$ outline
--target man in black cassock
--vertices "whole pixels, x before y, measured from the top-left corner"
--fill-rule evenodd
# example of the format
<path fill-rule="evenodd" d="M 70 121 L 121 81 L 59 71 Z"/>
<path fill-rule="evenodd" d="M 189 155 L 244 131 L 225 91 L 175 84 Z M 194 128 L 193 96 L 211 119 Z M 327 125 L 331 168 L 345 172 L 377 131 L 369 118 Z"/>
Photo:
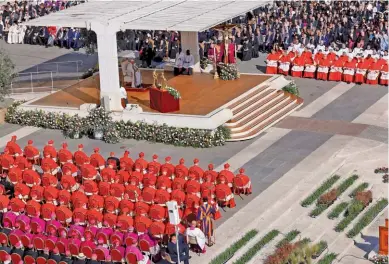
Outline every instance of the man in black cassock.
<path fill-rule="evenodd" d="M 179 51 L 180 46 L 178 40 L 177 36 L 176 38 L 175 36 L 174 40 L 169 43 L 170 47 L 169 48 L 169 58 L 172 59 L 176 59 L 176 55 Z"/>
<path fill-rule="evenodd" d="M 62 257 L 61 261 L 66 262 L 68 264 L 73 264 L 73 262 L 71 254 L 69 251 L 66 251 L 65 256 L 62 256 Z"/>
<path fill-rule="evenodd" d="M 3 240 L 5 241 L 1 241 L 0 251 L 4 251 L 8 253 L 9 254 L 11 254 L 12 249 L 7 243 L 7 241 Z"/>
<path fill-rule="evenodd" d="M 38 252 L 33 249 L 33 245 L 29 245 L 27 249 L 25 249 L 24 254 L 24 256 L 32 256 L 35 260 L 38 256 Z"/>
<path fill-rule="evenodd" d="M 58 249 L 59 248 L 54 248 L 53 252 L 50 254 L 49 259 L 53 259 L 54 260 L 58 263 L 61 261 L 62 257 L 59 252 Z"/>
<path fill-rule="evenodd" d="M 242 61 L 247 61 L 251 60 L 252 56 L 252 46 L 250 42 L 246 37 L 243 42 L 242 51 Z"/>
<path fill-rule="evenodd" d="M 24 258 L 24 254 L 25 254 L 23 247 L 22 249 L 22 245 L 19 241 L 18 243 L 16 243 L 11 252 L 11 254 L 15 254 L 19 255 L 22 260 Z"/>

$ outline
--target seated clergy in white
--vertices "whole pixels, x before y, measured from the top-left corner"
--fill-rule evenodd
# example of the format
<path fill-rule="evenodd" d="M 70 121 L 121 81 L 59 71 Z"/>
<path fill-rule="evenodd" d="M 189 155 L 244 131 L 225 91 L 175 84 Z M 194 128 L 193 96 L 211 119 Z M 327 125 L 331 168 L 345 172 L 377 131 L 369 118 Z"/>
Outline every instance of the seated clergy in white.
<path fill-rule="evenodd" d="M 176 76 L 182 73 L 182 69 L 185 55 L 184 54 L 181 48 L 179 48 L 179 50 L 177 54 L 176 54 L 174 70 L 174 75 Z"/>
<path fill-rule="evenodd" d="M 191 223 L 190 227 L 187 228 L 186 231 L 187 240 L 189 244 L 194 244 L 195 240 L 196 242 L 196 243 L 203 252 L 204 254 L 205 252 L 205 250 L 206 238 L 204 234 L 200 229 L 196 227 L 197 223 L 194 219 Z"/>
<path fill-rule="evenodd" d="M 194 61 L 194 59 L 193 55 L 190 54 L 190 50 L 187 50 L 186 53 L 185 57 L 184 55 L 183 67 L 184 69 L 183 74 L 192 75 L 193 73 Z"/>

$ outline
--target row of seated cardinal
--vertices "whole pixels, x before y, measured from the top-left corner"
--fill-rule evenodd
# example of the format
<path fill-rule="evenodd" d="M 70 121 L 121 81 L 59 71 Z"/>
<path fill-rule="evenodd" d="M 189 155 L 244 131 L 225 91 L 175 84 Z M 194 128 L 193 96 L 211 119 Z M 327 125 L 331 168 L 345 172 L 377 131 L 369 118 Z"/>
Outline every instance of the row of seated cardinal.
<path fill-rule="evenodd" d="M 272 53 L 268 55 L 266 73 L 269 74 L 275 74 L 290 75 L 294 77 L 315 78 L 320 80 L 341 81 L 349 83 L 354 82 L 360 84 L 364 83 L 376 85 L 379 84 L 387 86 L 389 82 L 388 63 L 387 59 L 383 58 L 378 59 L 370 56 L 363 58 L 362 56 L 352 57 L 345 55 L 337 56 L 334 51 L 327 54 L 320 51 L 314 55 L 307 49 L 299 55 L 294 51 L 278 51 L 272 50 Z"/>
<path fill-rule="evenodd" d="M 251 182 L 242 169 L 236 177 L 229 169 L 229 165 L 225 164 L 225 169 L 218 173 L 213 170 L 213 164 L 208 165 L 209 170 L 204 172 L 198 165 L 199 161 L 195 159 L 194 166 L 186 169 L 183 158 L 177 166 L 170 164 L 171 158 L 167 157 L 164 164 L 159 164 L 155 154 L 151 163 L 144 160 L 144 154 L 140 153 L 138 159 L 133 162 L 127 150 L 120 159 L 111 154 L 107 161 L 99 154 L 99 149 L 95 149 L 90 158 L 83 151 L 83 146 L 79 145 L 77 150 L 73 155 L 67 148 L 67 143 L 63 144 L 62 149 L 57 152 L 54 146 L 54 142 L 50 140 L 43 150 L 43 158 L 30 140 L 23 152 L 16 142 L 16 137 L 12 137 L 5 149 L 0 161 L 2 173 L 0 193 L 0 209 L 3 213 L 3 239 L 16 236 L 13 245 L 27 236 L 31 239 L 22 244 L 27 247 L 37 234 L 53 237 L 59 237 L 65 232 L 67 238 L 85 240 L 85 237 L 73 238 L 73 229 L 92 229 L 96 232 L 92 239 L 95 245 L 99 245 L 97 233 L 109 232 L 104 241 L 108 245 L 117 245 L 110 237 L 123 236 L 119 246 L 130 245 L 123 242 L 129 234 L 151 234 L 150 239 L 161 241 L 174 231 L 174 227 L 167 222 L 166 201 L 175 200 L 180 206 L 181 219 L 190 220 L 197 219 L 209 239 L 213 231 L 211 218 L 219 219 L 218 203 L 234 207 L 235 203 L 233 192 L 251 194 Z M 36 168 L 41 169 L 43 173 L 38 173 Z M 180 231 L 186 230 L 181 224 Z M 62 255 L 67 250 L 61 250 Z M 42 241 L 49 241 L 46 237 Z"/>

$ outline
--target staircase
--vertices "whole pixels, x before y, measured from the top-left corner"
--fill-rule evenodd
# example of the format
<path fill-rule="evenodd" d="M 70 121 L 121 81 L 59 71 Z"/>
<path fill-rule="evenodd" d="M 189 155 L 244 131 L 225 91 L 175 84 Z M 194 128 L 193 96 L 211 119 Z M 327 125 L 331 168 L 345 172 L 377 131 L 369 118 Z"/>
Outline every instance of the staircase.
<path fill-rule="evenodd" d="M 302 106 L 303 102 L 301 98 L 278 89 L 272 88 L 271 82 L 270 84 L 260 87 L 250 92 L 242 98 L 228 107 L 233 113 L 233 118 L 224 125 L 231 129 L 231 137 L 228 141 L 238 141 L 251 139 L 281 120 L 297 109 Z"/>

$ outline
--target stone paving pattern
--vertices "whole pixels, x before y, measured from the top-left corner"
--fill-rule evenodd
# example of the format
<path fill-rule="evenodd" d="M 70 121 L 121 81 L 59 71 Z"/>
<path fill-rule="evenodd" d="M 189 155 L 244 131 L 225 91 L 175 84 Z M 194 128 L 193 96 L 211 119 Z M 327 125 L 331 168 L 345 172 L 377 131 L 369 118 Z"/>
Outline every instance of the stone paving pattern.
<path fill-rule="evenodd" d="M 154 153 L 159 155 L 161 162 L 165 156 L 172 156 L 174 162 L 183 157 L 189 167 L 195 157 L 199 158 L 201 166 L 206 167 L 208 163 L 214 163 L 217 168 L 228 161 L 234 170 L 244 167 L 247 173 L 252 179 L 254 194 L 243 199 L 236 197 L 237 207 L 222 213 L 223 219 L 217 222 L 217 244 L 200 257 L 193 256 L 191 264 L 204 264 L 226 248 L 236 238 L 251 228 L 258 228 L 260 234 L 250 244 L 274 227 L 285 233 L 296 227 L 313 240 L 326 239 L 330 246 L 330 250 L 341 254 L 340 258 L 351 252 L 362 258 L 365 251 L 353 245 L 353 241 L 345 237 L 344 233 L 333 232 L 334 222 L 327 219 L 326 214 L 313 220 L 308 216 L 309 210 L 300 206 L 298 202 L 316 188 L 322 181 L 335 172 L 341 173 L 342 177 L 347 177 L 356 169 L 361 176 L 360 182 L 369 180 L 374 192 L 374 200 L 387 195 L 387 189 L 372 171 L 379 166 L 387 166 L 388 131 L 387 122 L 387 87 L 364 85 L 348 85 L 340 83 L 301 79 L 294 79 L 299 87 L 301 97 L 305 100 L 304 105 L 295 115 L 291 116 L 252 140 L 228 143 L 224 146 L 210 149 L 198 149 L 178 147 L 132 140 L 127 140 L 113 145 L 86 138 L 78 140 L 65 139 L 59 131 L 41 129 L 30 132 L 16 125 L 6 124 L 0 126 L 0 145 L 8 140 L 14 131 L 18 131 L 24 136 L 17 142 L 24 146 L 30 138 L 38 148 L 42 148 L 49 139 L 53 139 L 58 147 L 65 140 L 69 143 L 69 148 L 75 150 L 78 143 L 84 143 L 86 153 L 92 153 L 93 147 L 100 147 L 102 154 L 106 157 L 112 150 L 120 156 L 127 148 L 133 157 L 143 150 L 149 160 Z M 0 40 L 0 46 L 12 52 L 11 57 L 21 70 L 30 69 L 29 65 L 50 61 L 61 61 L 77 59 L 86 60 L 85 65 L 92 65 L 96 60 L 96 55 L 87 56 L 79 52 L 71 52 L 54 48 L 44 49 L 36 46 L 8 45 Z M 240 72 L 257 73 L 264 70 L 264 55 L 247 62 L 240 62 Z M 258 254 L 251 263 L 262 263 L 267 253 L 271 253 L 271 246 Z M 363 260 L 346 257 L 339 263 L 369 263 Z M 235 259 L 246 251 L 247 247 L 237 252 Z M 369 228 L 370 235 L 374 235 L 374 230 Z M 299 111 L 304 114 L 299 118 Z"/>

